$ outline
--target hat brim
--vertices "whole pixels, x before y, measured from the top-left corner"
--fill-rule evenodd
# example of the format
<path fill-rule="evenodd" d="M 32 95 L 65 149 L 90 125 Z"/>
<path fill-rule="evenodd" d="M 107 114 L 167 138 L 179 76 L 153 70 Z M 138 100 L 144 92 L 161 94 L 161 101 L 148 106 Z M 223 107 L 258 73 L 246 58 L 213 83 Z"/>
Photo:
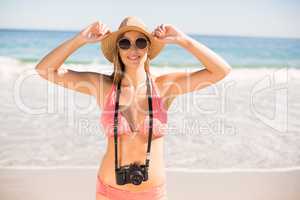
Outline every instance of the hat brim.
<path fill-rule="evenodd" d="M 164 43 L 160 41 L 147 31 L 139 27 L 135 26 L 125 26 L 116 31 L 112 32 L 106 37 L 101 41 L 101 49 L 106 59 L 108 59 L 112 64 L 113 62 L 113 58 L 116 46 L 116 41 L 119 35 L 125 32 L 130 31 L 137 31 L 141 32 L 146 35 L 149 39 L 151 44 L 148 54 L 149 58 L 152 59 L 158 55 L 160 51 L 164 48 L 165 44 Z"/>

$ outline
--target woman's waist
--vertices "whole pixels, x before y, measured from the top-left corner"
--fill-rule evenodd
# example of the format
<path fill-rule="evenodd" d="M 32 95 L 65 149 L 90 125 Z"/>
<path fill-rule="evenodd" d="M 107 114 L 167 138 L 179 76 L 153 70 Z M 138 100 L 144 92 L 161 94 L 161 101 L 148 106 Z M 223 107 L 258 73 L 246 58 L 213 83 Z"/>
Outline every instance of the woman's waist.
<path fill-rule="evenodd" d="M 146 137 L 138 133 L 131 135 L 127 135 L 123 134 L 118 137 L 118 152 L 123 153 L 121 154 L 127 155 L 138 156 L 135 154 L 140 154 L 141 156 L 146 154 L 148 143 L 148 136 Z M 151 142 L 151 154 L 153 151 L 153 154 L 159 153 L 163 154 L 163 147 L 164 137 L 152 137 Z M 106 154 L 110 154 L 114 155 L 115 145 L 114 137 L 108 137 Z"/>
<path fill-rule="evenodd" d="M 141 164 L 145 163 L 146 157 L 146 151 L 140 152 L 120 152 L 119 150 L 118 155 L 118 164 L 123 166 L 124 165 L 128 165 L 131 163 L 136 162 L 140 164 Z M 163 153 L 157 150 L 152 150 L 151 148 L 150 157 L 150 163 L 161 164 L 163 165 L 164 164 Z M 110 165 L 114 165 L 115 161 L 115 156 L 114 151 L 109 151 L 109 150 L 103 155 L 102 162 L 102 163 L 105 162 L 109 164 Z"/>

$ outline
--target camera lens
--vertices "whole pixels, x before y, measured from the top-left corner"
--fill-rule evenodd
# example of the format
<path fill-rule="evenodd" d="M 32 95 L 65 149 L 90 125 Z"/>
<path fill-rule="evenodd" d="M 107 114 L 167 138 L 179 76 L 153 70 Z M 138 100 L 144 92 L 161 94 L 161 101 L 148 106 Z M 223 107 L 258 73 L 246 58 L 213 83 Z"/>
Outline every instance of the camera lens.
<path fill-rule="evenodd" d="M 143 176 L 141 172 L 142 171 L 134 170 L 136 171 L 132 171 L 130 175 L 130 181 L 133 183 L 131 184 L 137 185 L 141 184 L 143 180 Z"/>

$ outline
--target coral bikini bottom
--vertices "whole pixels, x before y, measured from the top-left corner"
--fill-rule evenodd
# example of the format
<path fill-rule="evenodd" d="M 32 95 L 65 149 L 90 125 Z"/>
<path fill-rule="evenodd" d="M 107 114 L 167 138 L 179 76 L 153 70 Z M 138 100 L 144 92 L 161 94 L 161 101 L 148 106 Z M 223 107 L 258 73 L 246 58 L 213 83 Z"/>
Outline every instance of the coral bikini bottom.
<path fill-rule="evenodd" d="M 165 182 L 162 184 L 143 191 L 130 191 L 124 190 L 110 186 L 105 183 L 101 180 L 99 176 L 97 176 L 97 184 L 96 189 L 97 193 L 102 195 L 106 197 L 111 200 L 167 200 L 166 182 L 165 184 Z"/>

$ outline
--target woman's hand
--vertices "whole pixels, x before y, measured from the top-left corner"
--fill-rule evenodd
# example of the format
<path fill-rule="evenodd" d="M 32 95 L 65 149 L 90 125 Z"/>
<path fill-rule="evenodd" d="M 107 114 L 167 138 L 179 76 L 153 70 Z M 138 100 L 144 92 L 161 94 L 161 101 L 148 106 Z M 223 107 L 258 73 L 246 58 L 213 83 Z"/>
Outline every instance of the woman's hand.
<path fill-rule="evenodd" d="M 170 24 L 162 24 L 158 26 L 157 27 L 151 34 L 159 40 L 165 43 L 166 44 L 177 44 L 181 42 L 181 40 L 187 37 L 187 35 L 178 29 L 174 26 Z"/>
<path fill-rule="evenodd" d="M 84 43 L 92 43 L 99 42 L 103 39 L 108 36 L 111 31 L 106 24 L 105 24 L 100 21 L 96 21 L 85 28 L 77 35 Z"/>

